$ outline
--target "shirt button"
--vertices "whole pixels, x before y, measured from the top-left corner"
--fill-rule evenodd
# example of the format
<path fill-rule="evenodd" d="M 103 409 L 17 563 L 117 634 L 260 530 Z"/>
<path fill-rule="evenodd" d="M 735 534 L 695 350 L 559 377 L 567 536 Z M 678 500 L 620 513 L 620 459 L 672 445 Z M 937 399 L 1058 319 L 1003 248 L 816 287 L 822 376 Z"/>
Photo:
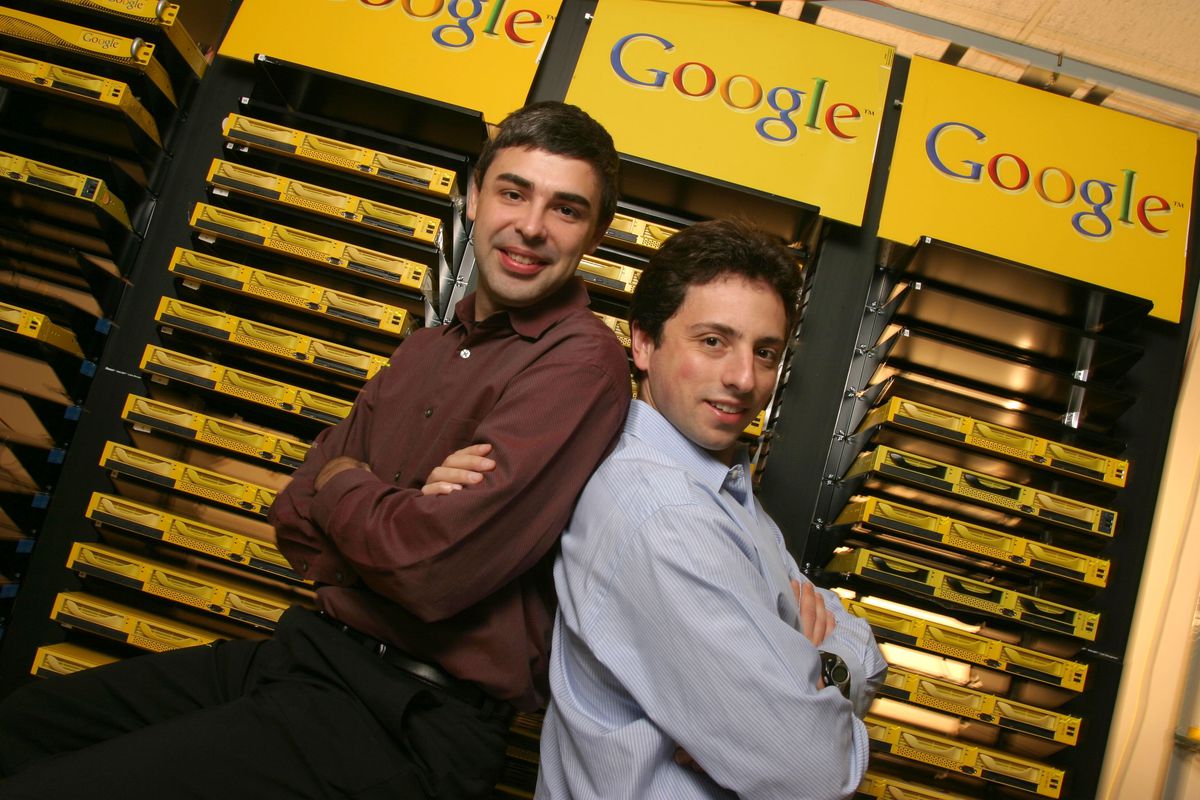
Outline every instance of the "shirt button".
<path fill-rule="evenodd" d="M 342 583 L 344 579 L 342 572 L 335 572 L 334 578 L 337 583 Z"/>
<path fill-rule="evenodd" d="M 400 480 L 402 473 L 401 471 L 397 471 L 394 475 L 393 481 L 397 482 Z"/>
<path fill-rule="evenodd" d="M 465 348 L 461 350 L 459 354 L 462 359 L 466 359 L 470 357 L 471 353 L 470 349 Z"/>
<path fill-rule="evenodd" d="M 299 568 L 301 573 L 307 573 L 309 568 L 308 561 L 301 561 L 299 564 Z"/>
<path fill-rule="evenodd" d="M 427 418 L 431 417 L 433 413 L 433 409 L 431 408 L 427 408 L 424 412 L 424 416 Z"/>

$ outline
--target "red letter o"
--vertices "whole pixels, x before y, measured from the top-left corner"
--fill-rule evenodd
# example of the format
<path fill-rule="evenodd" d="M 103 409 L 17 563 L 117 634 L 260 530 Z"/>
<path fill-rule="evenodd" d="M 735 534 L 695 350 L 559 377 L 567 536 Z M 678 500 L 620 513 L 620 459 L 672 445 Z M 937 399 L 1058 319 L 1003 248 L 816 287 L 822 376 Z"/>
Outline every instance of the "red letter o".
<path fill-rule="evenodd" d="M 711 68 L 701 62 L 684 62 L 677 67 L 672 74 L 672 82 L 676 89 L 682 94 L 689 97 L 704 97 L 710 94 L 715 87 L 716 78 Z M 696 93 L 689 92 L 684 85 L 684 76 L 689 67 L 700 67 L 705 77 L 704 90 Z"/>

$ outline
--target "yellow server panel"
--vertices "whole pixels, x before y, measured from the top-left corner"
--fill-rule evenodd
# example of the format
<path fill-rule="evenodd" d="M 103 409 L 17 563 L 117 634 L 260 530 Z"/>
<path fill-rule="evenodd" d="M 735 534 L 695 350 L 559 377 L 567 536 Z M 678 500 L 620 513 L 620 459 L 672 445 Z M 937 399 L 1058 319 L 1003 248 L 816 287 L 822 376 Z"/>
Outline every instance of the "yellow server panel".
<path fill-rule="evenodd" d="M 995 506 L 1078 530 L 1109 537 L 1114 535 L 1117 519 L 1116 511 L 1007 481 L 881 445 L 858 456 L 847 472 L 846 478 L 871 472 L 897 478 L 946 493 Z"/>
<path fill-rule="evenodd" d="M 311 445 L 296 439 L 265 431 L 244 423 L 219 418 L 135 395 L 129 395 L 122 410 L 122 419 L 150 430 L 157 430 L 291 468 L 300 467 Z"/>
<path fill-rule="evenodd" d="M 874 773 L 868 770 L 856 791 L 855 800 L 971 800 L 964 795 L 946 792 L 886 775 Z"/>
<path fill-rule="evenodd" d="M 630 299 L 641 275 L 641 269 L 626 266 L 585 253 L 576 272 L 589 286 L 604 294 L 626 300 Z"/>
<path fill-rule="evenodd" d="M 917 729 L 868 716 L 865 721 L 872 748 L 876 750 L 890 753 L 899 757 L 1031 792 L 1055 799 L 1060 796 L 1065 776 L 1063 771 L 1045 764 L 1021 758 L 999 751 L 972 745 Z"/>
<path fill-rule="evenodd" d="M 0 177 L 22 185 L 76 199 L 103 211 L 107 216 L 121 224 L 125 229 L 132 230 L 128 214 L 122 201 L 111 193 L 102 180 L 77 172 L 5 152 L 0 152 Z M 5 10 L 0 7 L 0 21 Z"/>
<path fill-rule="evenodd" d="M 55 324 L 43 314 L 5 303 L 0 303 L 0 331 L 5 331 L 41 342 L 62 351 L 81 358 L 85 355 L 72 332 Z"/>
<path fill-rule="evenodd" d="M 260 627 L 273 628 L 282 614 L 293 603 L 289 598 L 233 582 L 197 575 L 189 571 L 97 544 L 78 542 L 73 545 L 67 560 L 68 567 L 84 575 L 104 579 L 150 594 Z"/>
<path fill-rule="evenodd" d="M 296 580 L 300 578 L 274 544 L 230 531 L 205 522 L 187 518 L 146 504 L 134 502 L 118 496 L 96 492 L 92 496 L 85 515 L 96 522 L 176 545 L 200 553 L 276 575 Z"/>
<path fill-rule="evenodd" d="M 961 551 L 987 556 L 1101 588 L 1108 584 L 1110 562 L 1106 559 L 1081 554 L 1068 550 L 890 501 L 872 497 L 864 497 L 850 501 L 835 520 L 835 525 L 861 523 L 888 531 L 893 531 L 942 544 Z"/>
<path fill-rule="evenodd" d="M 930 565 L 891 554 L 863 548 L 854 548 L 835 553 L 825 568 L 829 571 L 858 576 L 908 591 L 1032 626 L 1092 641 L 1096 638 L 1100 615 L 1073 608 L 1009 589 L 937 569 Z"/>
<path fill-rule="evenodd" d="M 344 270 L 420 294 L 428 294 L 431 278 L 425 265 L 406 259 L 224 209 L 204 203 L 196 203 L 189 221 L 192 227 L 203 235 L 209 235 L 282 253 L 322 267 Z"/>
<path fill-rule="evenodd" d="M 417 326 L 417 318 L 406 309 L 269 272 L 182 248 L 176 248 L 168 268 L 186 282 L 197 281 L 236 292 L 263 298 L 276 304 L 342 320 L 357 326 L 405 337 Z"/>
<path fill-rule="evenodd" d="M 605 233 L 605 239 L 613 243 L 631 245 L 640 249 L 652 251 L 659 249 L 664 241 L 679 230 L 677 229 L 657 224 L 625 214 L 617 213 Z"/>
<path fill-rule="evenodd" d="M 1028 434 L 1014 429 L 985 422 L 899 397 L 892 397 L 884 404 L 872 410 L 861 423 L 860 430 L 866 430 L 879 425 L 890 424 L 973 446 L 979 449 L 1002 454 L 1066 474 L 1118 487 L 1125 487 L 1129 468 L 1129 462 Z"/>
<path fill-rule="evenodd" d="M 81 592 L 65 592 L 57 595 L 50 617 L 60 624 L 131 644 L 143 650 L 158 652 L 211 643 L 221 638 L 213 632 Z"/>
<path fill-rule="evenodd" d="M 602 321 L 609 329 L 613 331 L 617 338 L 626 350 L 630 349 L 632 345 L 630 327 L 630 323 L 617 317 L 599 312 L 593 311 L 596 317 Z"/>
<path fill-rule="evenodd" d="M 31 674 L 41 677 L 56 675 L 67 675 L 97 666 L 112 663 L 118 659 L 71 643 L 64 643 L 42 646 L 37 649 L 31 669 Z"/>
<path fill-rule="evenodd" d="M 268 200 L 363 226 L 396 234 L 418 241 L 432 244 L 437 242 L 441 224 L 437 218 L 378 202 L 215 158 L 206 177 L 210 186 Z"/>
<path fill-rule="evenodd" d="M 153 345 L 147 345 L 139 367 L 159 381 L 176 380 L 260 405 L 311 418 L 330 424 L 336 423 L 348 416 L 353 403 L 240 370 L 229 368 L 217 363 L 200 359 Z"/>
<path fill-rule="evenodd" d="M 372 176 L 389 183 L 440 197 L 451 197 L 455 192 L 456 177 L 453 171 L 405 158 L 237 114 L 231 114 L 223 121 L 223 132 L 226 139 L 255 149 L 263 150 L 363 175 Z"/>
<path fill-rule="evenodd" d="M 744 430 L 743 434 L 750 437 L 757 437 L 763 435 L 765 429 L 766 409 L 760 411 Z"/>
<path fill-rule="evenodd" d="M 145 22 L 152 22 L 166 24 L 174 24 L 180 7 L 175 3 L 168 3 L 161 0 L 58 0 L 58 2 L 75 5 Z"/>
<path fill-rule="evenodd" d="M 33 88 L 42 92 L 103 108 L 118 110 L 158 146 L 163 145 L 157 124 L 126 83 L 13 53 L 0 51 L 0 80 Z"/>
<path fill-rule="evenodd" d="M 178 105 L 169 77 L 154 55 L 155 45 L 140 38 L 129 38 L 55 19 L 7 8 L 0 7 L 0 32 L 23 40 L 120 64 L 143 73 L 171 103 Z"/>
<path fill-rule="evenodd" d="M 1079 692 L 1084 688 L 1088 669 L 1087 665 L 985 637 L 980 635 L 871 605 L 861 601 L 844 599 L 843 603 L 849 612 L 866 620 L 878 638 L 896 642 L 983 666 Z"/>
<path fill-rule="evenodd" d="M 272 489 L 244 481 L 179 461 L 113 442 L 107 442 L 99 462 L 105 469 L 246 511 L 264 518 L 277 493 Z"/>
<path fill-rule="evenodd" d="M 292 361 L 306 363 L 316 367 L 363 380 L 369 379 L 388 364 L 388 360 L 381 356 L 210 309 L 168 297 L 162 297 L 154 318 L 165 326 L 178 327 Z"/>
<path fill-rule="evenodd" d="M 996 725 L 1002 728 L 1028 734 L 1073 746 L 1077 744 L 1081 719 L 1071 715 L 1051 711 L 906 670 L 895 666 L 890 666 L 879 694 L 964 717 Z"/>
<path fill-rule="evenodd" d="M 164 32 L 168 40 L 175 48 L 197 77 L 202 77 L 207 67 L 203 52 L 178 19 L 179 5 L 161 0 L 57 0 L 63 2 L 154 26 Z"/>

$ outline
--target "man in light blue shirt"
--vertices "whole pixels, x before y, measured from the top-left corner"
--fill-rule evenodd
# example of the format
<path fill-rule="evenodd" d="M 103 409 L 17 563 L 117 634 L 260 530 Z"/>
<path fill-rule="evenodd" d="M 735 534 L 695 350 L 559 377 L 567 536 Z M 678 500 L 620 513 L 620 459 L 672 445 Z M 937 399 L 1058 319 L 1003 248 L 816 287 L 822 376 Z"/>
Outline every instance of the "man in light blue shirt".
<path fill-rule="evenodd" d="M 738 435 L 769 400 L 795 312 L 799 286 L 796 263 L 779 241 L 745 224 L 719 221 L 695 224 L 669 239 L 644 271 L 631 307 L 633 350 L 639 389 L 617 446 L 588 482 L 562 540 L 554 577 L 559 600 L 551 659 L 552 702 L 543 725 L 538 799 L 840 798 L 852 794 L 868 764 L 868 737 L 860 719 L 887 669 L 866 623 L 846 613 L 834 594 L 813 588 L 787 552 L 779 530 L 752 495 L 749 465 Z"/>

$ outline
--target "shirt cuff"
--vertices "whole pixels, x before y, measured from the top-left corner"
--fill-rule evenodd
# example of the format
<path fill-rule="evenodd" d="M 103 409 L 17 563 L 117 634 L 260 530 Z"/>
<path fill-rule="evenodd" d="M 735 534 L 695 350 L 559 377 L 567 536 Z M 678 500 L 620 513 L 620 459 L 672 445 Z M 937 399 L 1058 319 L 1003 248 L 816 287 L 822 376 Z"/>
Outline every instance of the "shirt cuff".
<path fill-rule="evenodd" d="M 366 469 L 356 468 L 342 471 L 331 478 L 314 494 L 311 509 L 311 519 L 328 536 L 332 536 L 330 522 L 334 519 L 337 507 L 344 496 L 352 490 L 369 482 L 377 481 L 376 475 Z"/>
<path fill-rule="evenodd" d="M 819 649 L 840 656 L 850 672 L 851 683 L 850 700 L 859 719 L 868 711 L 875 693 L 874 678 L 885 670 L 887 664 L 868 650 L 866 653 L 859 644 L 837 636 L 836 628 L 833 637 L 825 640 Z"/>

